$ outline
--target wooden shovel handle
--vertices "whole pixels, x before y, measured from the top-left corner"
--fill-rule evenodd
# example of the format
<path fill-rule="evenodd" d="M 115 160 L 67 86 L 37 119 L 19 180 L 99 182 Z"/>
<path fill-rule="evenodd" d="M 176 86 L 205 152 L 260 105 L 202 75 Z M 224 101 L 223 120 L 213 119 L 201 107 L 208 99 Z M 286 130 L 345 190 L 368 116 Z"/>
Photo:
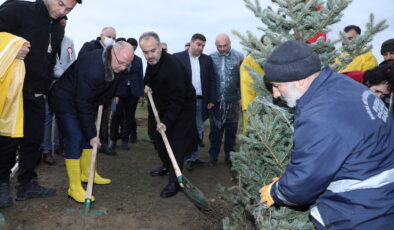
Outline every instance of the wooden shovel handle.
<path fill-rule="evenodd" d="M 173 166 L 175 173 L 177 177 L 182 176 L 181 170 L 180 169 L 178 165 L 171 147 L 165 132 L 161 130 L 160 133 L 163 139 L 163 141 L 165 145 Z M 151 92 L 149 92 L 147 93 L 150 103 L 151 107 L 155 117 L 155 119 L 157 123 L 161 123 L 160 120 L 153 98 Z M 183 187 L 183 186 L 181 183 L 180 185 Z"/>
<path fill-rule="evenodd" d="M 87 199 L 91 199 L 92 195 L 93 184 L 94 178 L 95 168 L 95 164 L 97 153 L 98 148 L 97 144 L 94 144 L 92 152 L 91 160 L 90 164 L 88 181 L 86 193 L 86 197 Z M 99 136 L 101 123 L 102 113 L 103 109 L 103 105 L 100 105 L 98 109 L 98 112 L 96 120 L 97 137 Z"/>

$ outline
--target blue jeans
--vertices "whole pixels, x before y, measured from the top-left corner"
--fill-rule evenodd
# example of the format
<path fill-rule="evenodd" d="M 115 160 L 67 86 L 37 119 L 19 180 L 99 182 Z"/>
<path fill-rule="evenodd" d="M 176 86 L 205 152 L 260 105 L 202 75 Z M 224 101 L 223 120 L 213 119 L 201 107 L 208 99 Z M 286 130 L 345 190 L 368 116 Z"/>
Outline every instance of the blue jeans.
<path fill-rule="evenodd" d="M 210 147 L 209 151 L 210 159 L 216 161 L 220 152 L 223 134 L 225 135 L 224 140 L 224 150 L 226 159 L 231 159 L 229 154 L 231 151 L 235 151 L 234 147 L 235 147 L 236 136 L 238 125 L 237 113 L 239 113 L 238 108 L 240 107 L 235 104 L 230 106 L 214 106 L 210 111 L 210 132 L 209 136 L 210 142 Z"/>
<path fill-rule="evenodd" d="M 62 133 L 64 144 L 64 148 L 63 155 L 64 153 L 64 158 L 69 159 L 80 159 L 80 156 L 83 149 L 90 149 L 91 147 L 88 140 L 85 136 L 83 132 L 79 121 L 77 115 L 66 113 L 59 113 L 55 115 L 58 117 L 58 121 L 59 127 Z"/>
<path fill-rule="evenodd" d="M 201 141 L 204 127 L 204 122 L 202 119 L 202 99 L 196 99 L 196 123 L 198 134 Z M 194 161 L 199 160 L 200 154 L 200 145 L 198 145 L 197 150 L 190 155 L 187 160 L 188 161 Z"/>
<path fill-rule="evenodd" d="M 52 126 L 54 114 L 48 103 L 47 99 L 45 102 L 45 114 L 44 129 L 43 140 L 40 148 L 42 153 L 43 154 L 47 154 L 51 152 L 52 152 Z M 53 145 L 54 149 L 56 149 L 60 148 L 60 144 L 58 127 L 56 122 L 55 122 L 54 126 Z"/>

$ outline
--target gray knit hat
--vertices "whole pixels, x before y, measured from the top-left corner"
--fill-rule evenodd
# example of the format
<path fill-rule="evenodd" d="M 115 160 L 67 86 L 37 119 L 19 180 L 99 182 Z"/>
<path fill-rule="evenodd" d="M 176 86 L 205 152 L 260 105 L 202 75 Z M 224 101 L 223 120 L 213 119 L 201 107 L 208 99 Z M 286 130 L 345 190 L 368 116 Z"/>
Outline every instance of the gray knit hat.
<path fill-rule="evenodd" d="M 394 39 L 388 39 L 390 40 L 386 40 L 385 43 L 384 41 L 381 47 L 381 53 L 382 55 L 387 52 L 394 51 Z"/>
<path fill-rule="evenodd" d="M 299 41 L 293 40 L 285 42 L 276 48 L 274 50 L 263 65 L 265 73 L 265 78 L 272 82 L 288 82 L 303 79 L 321 70 L 321 63 L 319 57 L 312 49 L 308 44 Z"/>

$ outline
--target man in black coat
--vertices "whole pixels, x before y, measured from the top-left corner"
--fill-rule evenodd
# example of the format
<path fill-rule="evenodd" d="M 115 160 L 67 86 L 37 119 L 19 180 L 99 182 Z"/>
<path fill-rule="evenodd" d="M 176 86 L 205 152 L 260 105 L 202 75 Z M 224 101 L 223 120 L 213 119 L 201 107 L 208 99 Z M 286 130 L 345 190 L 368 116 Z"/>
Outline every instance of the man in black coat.
<path fill-rule="evenodd" d="M 15 163 L 15 158 L 18 147 L 20 147 L 19 154 L 19 173 L 18 178 L 20 185 L 17 187 L 16 200 L 26 200 L 32 198 L 37 198 L 53 196 L 57 190 L 45 188 L 37 184 L 34 180 L 37 176 L 34 170 L 37 162 L 41 156 L 40 149 L 43 136 L 45 113 L 45 105 L 44 94 L 46 94 L 52 82 L 49 71 L 53 71 L 54 58 L 62 38 L 64 35 L 64 30 L 59 23 L 59 18 L 63 17 L 71 11 L 77 3 L 81 3 L 83 0 L 37 0 L 36 2 L 18 1 L 7 1 L 0 6 L 0 31 L 10 33 L 25 38 L 30 44 L 21 48 L 16 58 L 24 60 L 26 68 L 26 72 L 23 91 L 24 111 L 24 138 L 13 138 L 0 136 L 0 207 L 12 206 L 12 198 L 9 189 L 9 177 L 11 169 Z"/>
<path fill-rule="evenodd" d="M 205 46 L 206 40 L 204 35 L 197 33 L 192 36 L 189 48 L 181 52 L 173 54 L 182 64 L 185 68 L 188 75 L 196 91 L 196 123 L 200 141 L 202 140 L 204 125 L 204 121 L 209 117 L 208 110 L 211 109 L 216 101 L 216 85 L 214 72 L 211 57 L 202 53 Z M 193 169 L 195 165 L 203 163 L 200 159 L 200 146 L 197 147 L 199 148 L 188 157 L 186 166 L 189 170 Z"/>
<path fill-rule="evenodd" d="M 196 104 L 195 91 L 190 79 L 181 64 L 176 58 L 161 49 L 159 36 L 154 32 L 148 32 L 141 35 L 139 40 L 140 46 L 147 61 L 147 65 L 145 77 L 145 92 L 151 92 L 158 111 L 161 122 L 157 124 L 157 130 L 161 130 L 166 132 L 177 162 L 181 170 L 183 165 L 184 158 L 197 148 L 198 140 L 195 117 L 196 111 Z M 170 170 L 169 182 L 161 192 L 161 197 L 167 197 L 174 196 L 180 189 L 174 170 L 170 162 L 169 157 L 162 139 L 159 132 L 155 132 L 154 140 L 161 159 L 163 163 L 163 167 L 158 170 L 162 172 Z M 164 173 L 159 175 L 166 175 Z"/>
<path fill-rule="evenodd" d="M 99 37 L 95 40 L 89 41 L 90 42 L 85 42 L 81 48 L 78 54 L 78 58 L 79 57 L 84 54 L 96 49 L 102 49 L 109 46 L 114 44 L 115 43 L 116 35 L 116 30 L 112 27 L 104 27 Z"/>
<path fill-rule="evenodd" d="M 118 73 L 129 67 L 134 55 L 134 51 L 130 44 L 123 42 L 118 42 L 114 46 L 110 46 L 103 50 L 97 49 L 79 57 L 53 86 L 50 95 L 49 102 L 58 119 L 58 124 L 64 138 L 64 154 L 69 183 L 68 195 L 78 202 L 83 203 L 86 196 L 86 193 L 80 182 L 87 182 L 92 152 L 91 146 L 100 145 L 100 140 L 97 135 L 94 116 L 96 107 L 111 99 L 115 96 L 117 84 L 114 73 Z M 95 171 L 94 184 L 107 184 L 112 183 L 110 179 L 103 178 Z"/>
<path fill-rule="evenodd" d="M 135 142 L 137 138 L 137 127 L 135 118 L 135 114 L 138 102 L 143 102 L 144 98 L 143 64 L 141 58 L 135 55 L 130 67 L 118 74 L 119 81 L 117 92 L 118 97 L 116 97 L 117 103 L 115 112 L 112 113 L 110 131 L 110 139 L 109 148 L 115 148 L 118 135 L 119 126 L 123 122 L 121 131 L 122 149 L 129 150 L 128 142 L 130 136 L 131 142 Z M 126 42 L 130 43 L 135 51 L 138 46 L 137 40 L 133 38 L 129 38 Z"/>
<path fill-rule="evenodd" d="M 115 43 L 116 35 L 116 30 L 112 27 L 104 27 L 99 37 L 95 40 L 90 41 L 84 43 L 80 50 L 78 54 L 78 58 L 94 50 L 98 49 L 102 50 L 107 47 L 112 45 Z M 108 143 L 109 135 L 108 127 L 111 110 L 112 99 L 104 103 L 102 119 L 100 129 L 100 137 L 102 144 L 99 149 L 100 152 L 110 155 L 116 155 L 116 150 L 109 148 Z"/>

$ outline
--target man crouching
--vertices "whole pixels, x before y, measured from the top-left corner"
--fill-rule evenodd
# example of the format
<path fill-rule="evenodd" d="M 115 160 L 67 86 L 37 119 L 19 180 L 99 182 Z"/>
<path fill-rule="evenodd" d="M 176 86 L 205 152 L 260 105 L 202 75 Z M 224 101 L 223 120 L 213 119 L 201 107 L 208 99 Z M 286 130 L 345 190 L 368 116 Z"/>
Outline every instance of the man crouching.
<path fill-rule="evenodd" d="M 68 195 L 78 202 L 83 203 L 86 196 L 86 192 L 82 187 L 81 182 L 87 182 L 93 144 L 100 144 L 95 125 L 95 107 L 103 103 L 109 98 L 113 98 L 116 91 L 117 81 L 114 77 L 114 73 L 119 73 L 128 67 L 133 59 L 134 55 L 134 51 L 131 45 L 125 42 L 118 42 L 114 46 L 110 46 L 103 50 L 101 49 L 92 51 L 80 57 L 74 62 L 54 85 L 50 93 L 49 102 L 58 119 L 59 130 L 61 130 L 64 140 L 64 155 L 69 182 Z M 107 184 L 112 183 L 110 179 L 103 178 L 95 171 L 94 178 L 94 184 Z"/>

